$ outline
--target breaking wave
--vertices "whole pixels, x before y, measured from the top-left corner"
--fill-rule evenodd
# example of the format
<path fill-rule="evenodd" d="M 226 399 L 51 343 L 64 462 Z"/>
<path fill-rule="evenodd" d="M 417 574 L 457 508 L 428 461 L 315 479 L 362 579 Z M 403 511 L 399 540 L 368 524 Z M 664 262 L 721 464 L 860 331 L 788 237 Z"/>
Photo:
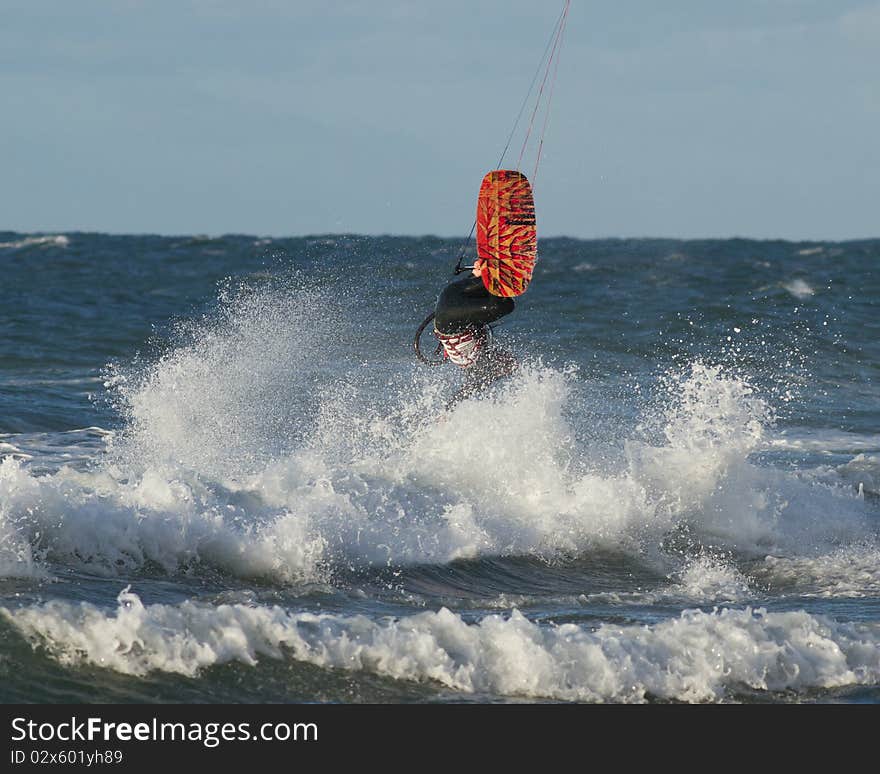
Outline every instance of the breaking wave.
<path fill-rule="evenodd" d="M 489 615 L 472 624 L 445 608 L 397 619 L 374 621 L 367 617 L 288 612 L 279 607 L 259 607 L 236 604 L 214 606 L 188 601 L 177 605 L 145 604 L 127 589 L 119 595 L 117 611 L 106 613 L 89 604 L 74 605 L 57 601 L 15 611 L 0 608 L 0 614 L 35 643 L 66 664 L 93 664 L 136 676 L 159 670 L 193 676 L 205 668 L 234 661 L 255 665 L 260 659 L 291 659 L 323 667 L 368 672 L 397 679 L 434 682 L 465 693 L 593 702 L 641 702 L 651 699 L 706 702 L 727 700 L 743 690 L 775 692 L 872 684 L 880 682 L 880 628 L 875 624 L 839 623 L 803 612 L 769 612 L 763 609 L 691 611 L 650 626 L 602 625 L 592 631 L 574 624 L 539 626 L 515 610 L 509 615 Z"/>
<path fill-rule="evenodd" d="M 178 326 L 171 346 L 153 360 L 108 369 L 106 384 L 125 423 L 91 464 L 37 473 L 13 453 L 0 462 L 0 573 L 41 577 L 57 562 L 111 576 L 155 565 L 172 574 L 200 562 L 234 576 L 287 583 L 332 581 L 336 568 L 438 564 L 486 556 L 528 556 L 553 561 L 607 548 L 632 554 L 661 551 L 667 540 L 753 558 L 823 556 L 843 545 L 876 537 L 864 499 L 841 477 L 837 483 L 757 464 L 753 455 L 768 447 L 773 410 L 746 380 L 720 366 L 699 361 L 659 379 L 655 396 L 638 407 L 642 421 L 617 428 L 597 441 L 592 412 L 581 391 L 583 381 L 576 371 L 527 361 L 516 377 L 444 414 L 441 408 L 451 375 L 427 377 L 401 364 L 394 352 L 367 350 L 363 328 L 345 313 L 344 300 L 312 286 L 268 282 L 260 288 L 225 288 L 217 316 Z"/>

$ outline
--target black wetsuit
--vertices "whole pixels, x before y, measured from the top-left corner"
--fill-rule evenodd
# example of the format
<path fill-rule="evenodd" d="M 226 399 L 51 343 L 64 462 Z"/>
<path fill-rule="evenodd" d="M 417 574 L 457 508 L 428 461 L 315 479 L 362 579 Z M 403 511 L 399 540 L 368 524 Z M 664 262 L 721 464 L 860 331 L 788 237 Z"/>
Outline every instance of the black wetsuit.
<path fill-rule="evenodd" d="M 494 342 L 489 331 L 488 325 L 513 311 L 515 305 L 513 299 L 492 295 L 485 287 L 480 276 L 469 275 L 464 278 L 449 283 L 440 294 L 435 309 L 435 327 L 440 334 L 457 334 L 470 330 L 486 336 L 487 340 L 476 361 L 465 369 L 464 383 L 447 404 L 447 408 L 480 391 L 499 378 L 509 375 L 515 371 L 518 363 L 513 356 Z"/>
<path fill-rule="evenodd" d="M 457 333 L 469 329 L 478 329 L 512 312 L 514 308 L 513 298 L 506 298 L 493 295 L 485 288 L 481 276 L 468 275 L 464 278 L 449 283 L 440 294 L 435 309 L 435 327 L 440 333 L 447 334 Z"/>

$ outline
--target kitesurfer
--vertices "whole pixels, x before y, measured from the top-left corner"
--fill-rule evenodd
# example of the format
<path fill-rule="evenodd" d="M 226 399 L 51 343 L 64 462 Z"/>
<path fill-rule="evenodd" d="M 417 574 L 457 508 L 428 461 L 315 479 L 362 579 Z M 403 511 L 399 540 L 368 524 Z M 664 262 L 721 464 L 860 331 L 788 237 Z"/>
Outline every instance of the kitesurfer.
<path fill-rule="evenodd" d="M 512 312 L 514 308 L 513 298 L 495 296 L 486 289 L 481 276 L 485 268 L 482 260 L 477 259 L 470 276 L 449 283 L 440 294 L 434 312 L 434 334 L 442 346 L 444 357 L 464 370 L 464 383 L 447 404 L 448 408 L 480 391 L 498 379 L 512 374 L 518 368 L 516 359 L 494 341 L 489 324 Z"/>

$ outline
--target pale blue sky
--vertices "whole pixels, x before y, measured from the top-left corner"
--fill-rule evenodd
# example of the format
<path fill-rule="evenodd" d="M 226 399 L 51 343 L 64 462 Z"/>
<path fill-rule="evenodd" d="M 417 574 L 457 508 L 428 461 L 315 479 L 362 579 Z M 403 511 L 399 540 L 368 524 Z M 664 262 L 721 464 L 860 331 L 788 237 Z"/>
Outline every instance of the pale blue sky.
<path fill-rule="evenodd" d="M 85 230 L 120 233 L 297 235 L 329 232 L 465 235 L 471 226 L 480 179 L 496 163 L 563 2 L 557 0 L 0 0 L 0 230 L 38 231 Z M 573 0 L 536 190 L 539 235 L 840 239 L 880 235 L 880 0 Z M 514 140 L 513 164 L 522 139 Z"/>

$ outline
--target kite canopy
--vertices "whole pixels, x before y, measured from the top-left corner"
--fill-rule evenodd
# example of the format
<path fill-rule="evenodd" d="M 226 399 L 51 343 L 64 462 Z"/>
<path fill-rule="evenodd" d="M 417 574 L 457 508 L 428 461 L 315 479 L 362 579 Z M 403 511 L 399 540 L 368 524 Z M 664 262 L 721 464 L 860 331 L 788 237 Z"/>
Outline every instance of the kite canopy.
<path fill-rule="evenodd" d="M 477 207 L 477 252 L 485 267 L 482 276 L 485 287 L 494 295 L 504 297 L 520 296 L 525 291 L 531 279 L 537 257 L 537 240 L 534 201 L 531 186 L 525 175 L 516 170 L 494 170 L 484 176 L 480 189 Z"/>

